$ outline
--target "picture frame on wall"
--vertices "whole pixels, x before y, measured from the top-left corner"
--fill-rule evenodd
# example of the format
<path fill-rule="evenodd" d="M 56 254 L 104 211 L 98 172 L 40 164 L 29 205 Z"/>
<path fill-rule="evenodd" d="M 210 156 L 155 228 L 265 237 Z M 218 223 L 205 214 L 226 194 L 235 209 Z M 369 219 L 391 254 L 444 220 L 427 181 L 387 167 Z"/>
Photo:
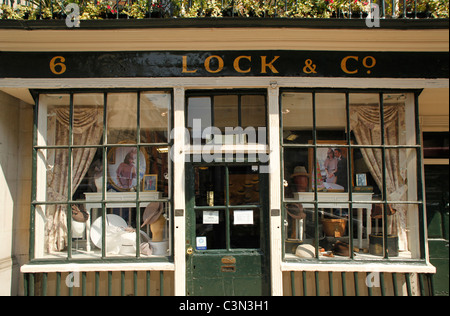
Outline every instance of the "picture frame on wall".
<path fill-rule="evenodd" d="M 153 192 L 157 191 L 158 181 L 158 175 L 156 174 L 145 174 L 143 178 L 143 191 L 148 192 Z"/>
<path fill-rule="evenodd" d="M 363 187 L 367 186 L 367 177 L 366 173 L 357 173 L 356 176 L 356 186 L 359 187 Z"/>

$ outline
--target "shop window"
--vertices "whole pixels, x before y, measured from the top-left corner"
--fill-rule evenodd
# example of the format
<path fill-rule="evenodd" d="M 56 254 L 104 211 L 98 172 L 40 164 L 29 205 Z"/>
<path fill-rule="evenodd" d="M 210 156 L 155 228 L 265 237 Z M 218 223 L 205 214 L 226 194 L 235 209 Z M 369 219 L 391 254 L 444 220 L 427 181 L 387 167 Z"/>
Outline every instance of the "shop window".
<path fill-rule="evenodd" d="M 283 185 L 284 235 L 284 252 L 286 260 L 314 259 L 319 260 L 387 260 L 424 259 L 422 250 L 423 238 L 418 228 L 423 212 L 423 206 L 418 195 L 420 190 L 417 186 L 420 174 L 417 166 L 420 148 L 416 141 L 414 93 L 397 93 L 323 92 L 319 90 L 310 92 L 298 91 L 281 91 Z"/>
<path fill-rule="evenodd" d="M 67 93 L 57 92 L 39 93 L 37 108 L 37 128 L 35 148 L 35 180 L 32 185 L 34 198 L 32 209 L 34 246 L 32 250 L 32 259 L 57 259 L 144 258 L 154 259 L 171 257 L 172 251 L 171 218 L 171 182 L 172 166 L 169 156 L 171 146 L 169 136 L 171 125 L 172 93 L 165 91 L 130 91 L 132 92 Z"/>

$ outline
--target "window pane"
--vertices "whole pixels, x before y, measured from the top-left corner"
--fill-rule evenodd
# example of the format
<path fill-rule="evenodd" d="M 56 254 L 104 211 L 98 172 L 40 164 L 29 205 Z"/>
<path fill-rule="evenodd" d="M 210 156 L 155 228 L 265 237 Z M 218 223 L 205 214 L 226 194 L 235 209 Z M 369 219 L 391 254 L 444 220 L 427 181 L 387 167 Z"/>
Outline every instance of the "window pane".
<path fill-rule="evenodd" d="M 69 124 L 70 94 L 41 94 L 39 98 L 38 141 L 38 146 L 46 145 L 50 146 L 57 145 L 69 145 Z"/>
<path fill-rule="evenodd" d="M 141 143 L 163 143 L 168 141 L 169 126 L 171 103 L 171 93 L 153 92 L 142 92 L 140 98 L 140 117 L 141 139 Z"/>
<path fill-rule="evenodd" d="M 110 93 L 107 97 L 107 125 L 108 131 L 107 135 L 108 139 L 108 144 L 115 144 L 123 142 L 132 143 L 137 143 L 137 93 Z"/>
<path fill-rule="evenodd" d="M 137 167 L 138 153 L 137 148 L 131 145 L 124 147 L 112 147 L 108 148 L 107 165 L 107 177 L 108 181 L 107 194 L 113 196 L 115 192 L 128 192 L 128 194 L 122 196 L 127 196 L 127 199 L 135 199 L 136 193 L 137 183 L 143 179 L 144 174 L 146 174 L 148 157 L 144 148 L 141 148 L 139 156 L 139 168 Z"/>
<path fill-rule="evenodd" d="M 217 166 L 210 166 L 206 167 L 195 167 L 195 206 L 216 206 L 225 205 L 226 202 L 225 197 L 225 167 Z"/>
<path fill-rule="evenodd" d="M 256 205 L 260 203 L 259 188 L 259 170 L 258 166 L 254 166 L 254 169 L 250 166 L 240 167 L 236 167 L 232 166 L 234 167 L 229 167 L 229 205 L 247 205 L 251 204 Z"/>
<path fill-rule="evenodd" d="M 389 201 L 417 201 L 417 160 L 416 149 L 386 149 L 386 175 L 387 195 L 386 199 Z"/>
<path fill-rule="evenodd" d="M 309 152 L 312 158 L 312 149 L 303 149 L 285 148 L 283 153 L 284 157 L 284 198 L 295 198 L 295 193 L 312 191 L 312 187 L 311 176 L 312 166 L 309 161 L 310 157 Z"/>
<path fill-rule="evenodd" d="M 380 109 L 379 101 L 380 97 L 379 94 L 365 94 L 353 93 L 349 95 L 350 109 L 350 128 L 355 138 L 355 142 L 360 145 L 381 145 L 381 132 Z"/>
<path fill-rule="evenodd" d="M 317 139 L 320 140 L 346 140 L 346 128 L 347 124 L 346 113 L 346 101 L 345 94 L 341 93 L 316 93 L 316 117 Z"/>
<path fill-rule="evenodd" d="M 62 202 L 68 201 L 68 178 L 69 154 L 67 149 L 46 149 L 48 150 L 41 149 L 38 153 L 37 171 L 38 175 L 36 183 L 37 189 L 37 199 L 41 201 Z"/>
<path fill-rule="evenodd" d="M 257 127 L 266 127 L 266 100 L 265 96 L 261 95 L 242 95 L 241 98 L 241 125 L 244 129 L 249 126 L 257 129 Z"/>
<path fill-rule="evenodd" d="M 373 160 L 373 156 L 377 156 L 376 151 L 381 152 L 381 149 L 366 149 L 354 148 L 352 152 L 353 152 L 353 175 L 352 184 L 354 193 L 364 193 L 381 194 L 380 188 L 376 183 L 381 179 L 378 175 L 374 173 L 377 168 L 377 163 Z M 353 200 L 356 200 L 355 196 Z"/>
<path fill-rule="evenodd" d="M 238 95 L 226 95 L 222 96 L 214 96 L 214 126 L 219 128 L 224 136 L 225 132 L 225 127 L 233 128 L 239 126 L 239 122 L 238 118 L 239 114 L 238 99 Z"/>
<path fill-rule="evenodd" d="M 202 141 L 202 134 L 204 130 L 208 127 L 212 126 L 211 117 L 211 97 L 192 97 L 188 99 L 187 111 L 188 109 L 188 115 L 187 128 L 189 129 L 190 133 L 191 140 L 194 139 L 196 144 L 205 143 L 205 140 Z"/>
<path fill-rule="evenodd" d="M 306 144 L 312 140 L 313 136 L 312 132 L 313 128 L 312 93 L 283 93 L 281 101 L 282 105 L 283 135 L 283 144 Z"/>
<path fill-rule="evenodd" d="M 74 148 L 72 151 L 72 168 L 71 172 L 72 174 L 73 196 L 73 200 L 84 200 L 88 194 L 89 196 L 89 200 L 102 201 L 103 181 L 104 176 L 103 167 L 103 150 L 100 148 Z"/>
<path fill-rule="evenodd" d="M 226 229 L 225 210 L 196 210 L 196 246 L 197 250 L 224 249 L 226 248 Z M 203 245 L 206 244 L 206 247 Z"/>
<path fill-rule="evenodd" d="M 165 198 L 169 196 L 169 177 L 170 173 L 169 168 L 169 148 L 166 146 L 151 146 L 147 147 L 143 147 L 141 150 L 147 154 L 144 155 L 145 159 L 145 169 L 144 168 L 144 163 L 141 163 L 142 167 L 142 172 L 145 170 L 145 174 L 143 176 L 142 182 L 140 187 L 142 192 L 152 192 L 155 194 L 155 198 Z"/>
<path fill-rule="evenodd" d="M 102 143 L 101 141 L 103 134 L 103 112 L 104 94 L 74 94 L 73 133 L 73 141 L 74 145 L 98 145 Z"/>
<path fill-rule="evenodd" d="M 230 247 L 235 249 L 242 248 L 260 248 L 260 240 L 261 238 L 260 233 L 261 229 L 260 220 L 260 208 L 254 209 L 248 209 L 230 210 L 230 221 L 231 225 L 230 234 Z"/>

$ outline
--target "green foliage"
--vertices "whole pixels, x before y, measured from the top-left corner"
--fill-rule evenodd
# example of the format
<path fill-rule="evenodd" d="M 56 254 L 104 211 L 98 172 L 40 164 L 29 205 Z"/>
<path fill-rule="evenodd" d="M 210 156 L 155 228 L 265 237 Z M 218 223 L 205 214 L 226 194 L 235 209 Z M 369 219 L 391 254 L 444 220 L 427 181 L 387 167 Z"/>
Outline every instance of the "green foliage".
<path fill-rule="evenodd" d="M 165 0 L 161 1 L 151 0 L 103 0 L 30 0 L 30 5 L 16 5 L 13 9 L 8 5 L 0 5 L 0 19 L 12 19 L 16 20 L 31 19 L 61 19 L 66 17 L 65 7 L 70 3 L 78 3 L 80 10 L 80 19 L 88 20 L 128 16 L 129 18 L 140 19 L 152 17 L 176 17 L 191 18 L 212 17 L 216 18 L 239 17 L 315 18 L 347 17 L 350 13 L 364 15 L 369 11 L 369 0 L 224 0 Z M 417 12 L 421 17 L 440 18 L 449 18 L 449 0 L 417 0 Z M 406 0 L 406 11 L 409 16 L 414 12 L 415 0 Z M 385 1 L 386 16 L 392 15 L 392 1 Z M 403 13 L 403 0 L 397 2 L 396 11 L 400 17 Z"/>

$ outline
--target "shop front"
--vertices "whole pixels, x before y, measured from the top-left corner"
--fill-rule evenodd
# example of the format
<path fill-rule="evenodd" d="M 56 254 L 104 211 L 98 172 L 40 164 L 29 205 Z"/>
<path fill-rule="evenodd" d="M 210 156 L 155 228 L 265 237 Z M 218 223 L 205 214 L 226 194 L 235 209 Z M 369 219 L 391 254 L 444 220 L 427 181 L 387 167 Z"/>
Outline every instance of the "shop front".
<path fill-rule="evenodd" d="M 393 50 L 297 49 L 234 49 L 205 50 L 185 49 L 117 51 L 83 50 L 0 52 L 0 87 L 33 104 L 34 129 L 30 135 L 31 191 L 29 241 L 29 258 L 21 267 L 25 294 L 116 295 L 188 295 L 192 296 L 303 295 L 418 295 L 430 292 L 435 267 L 429 264 L 424 196 L 423 163 L 419 112 L 423 89 L 448 89 L 448 51 Z"/>

